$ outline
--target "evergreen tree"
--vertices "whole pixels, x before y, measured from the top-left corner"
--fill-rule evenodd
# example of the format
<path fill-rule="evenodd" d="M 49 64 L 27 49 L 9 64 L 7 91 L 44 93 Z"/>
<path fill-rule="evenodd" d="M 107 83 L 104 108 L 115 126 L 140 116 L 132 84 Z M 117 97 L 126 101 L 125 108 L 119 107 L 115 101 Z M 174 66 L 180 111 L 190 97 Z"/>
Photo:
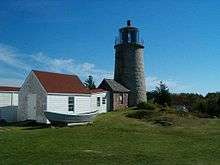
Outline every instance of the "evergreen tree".
<path fill-rule="evenodd" d="M 86 79 L 84 83 L 87 88 L 91 89 L 95 89 L 96 87 L 95 83 L 92 76 L 90 75 L 89 74 L 88 79 Z"/>
<path fill-rule="evenodd" d="M 171 103 L 171 95 L 168 88 L 165 83 L 164 84 L 161 80 L 158 87 L 157 85 L 155 92 L 154 90 L 155 99 L 154 102 L 164 106 L 167 105 L 169 105 L 170 107 Z"/>

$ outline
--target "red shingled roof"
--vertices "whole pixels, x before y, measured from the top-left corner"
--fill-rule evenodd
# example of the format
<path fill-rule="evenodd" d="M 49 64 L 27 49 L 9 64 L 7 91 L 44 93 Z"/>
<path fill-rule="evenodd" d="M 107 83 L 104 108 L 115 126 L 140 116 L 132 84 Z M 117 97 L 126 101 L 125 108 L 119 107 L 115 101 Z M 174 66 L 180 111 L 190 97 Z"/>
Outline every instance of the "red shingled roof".
<path fill-rule="evenodd" d="M 97 89 L 91 89 L 90 92 L 93 93 L 106 92 L 106 90 L 99 88 L 95 88 Z"/>
<path fill-rule="evenodd" d="M 0 86 L 0 91 L 19 91 L 20 89 L 20 87 L 16 87 L 4 86 Z"/>
<path fill-rule="evenodd" d="M 73 93 L 88 94 L 90 93 L 89 89 L 88 89 L 83 85 L 78 76 L 74 75 L 70 75 L 57 73 L 48 72 L 32 70 L 37 77 L 42 85 L 48 93 Z"/>

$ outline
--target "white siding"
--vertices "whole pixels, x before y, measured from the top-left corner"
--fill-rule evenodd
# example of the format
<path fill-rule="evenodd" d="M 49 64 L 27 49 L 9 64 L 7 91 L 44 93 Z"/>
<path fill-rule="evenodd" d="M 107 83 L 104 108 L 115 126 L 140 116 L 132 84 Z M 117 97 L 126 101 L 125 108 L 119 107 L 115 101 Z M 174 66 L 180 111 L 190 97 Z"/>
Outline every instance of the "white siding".
<path fill-rule="evenodd" d="M 70 112 L 68 110 L 68 96 L 54 95 L 48 95 L 47 98 L 47 111 L 55 112 L 60 113 L 66 113 Z"/>
<path fill-rule="evenodd" d="M 11 93 L 0 93 L 0 107 L 12 106 L 11 105 Z"/>
<path fill-rule="evenodd" d="M 18 104 L 18 94 L 14 92 L 0 92 L 0 120 L 2 120 L 2 119 L 8 122 L 13 122 L 17 121 L 17 116 L 16 118 L 17 114 Z"/>
<path fill-rule="evenodd" d="M 85 96 L 75 95 L 55 95 L 51 94 L 47 96 L 47 111 L 59 113 L 71 114 L 75 113 L 76 114 L 82 113 L 91 112 L 92 110 L 90 106 L 90 97 L 89 95 Z M 68 110 L 68 98 L 70 97 L 74 97 L 74 112 Z"/>
<path fill-rule="evenodd" d="M 18 106 L 18 93 L 13 93 L 13 98 L 12 105 L 14 106 Z"/>
<path fill-rule="evenodd" d="M 90 102 L 91 101 L 90 99 L 90 95 L 89 97 L 83 96 L 76 96 L 75 99 L 75 113 L 84 113 L 91 112 L 92 110 Z"/>
<path fill-rule="evenodd" d="M 31 94 L 36 94 L 36 118 L 35 120 L 40 123 L 49 123 L 49 122 L 44 114 L 44 110 L 46 109 L 47 98 L 47 94 L 43 87 L 42 86 L 39 81 L 36 77 L 32 71 L 26 79 L 19 92 L 19 104 L 18 117 L 18 121 L 21 121 L 28 120 L 28 113 L 29 109 L 28 104 L 28 96 Z"/>
<path fill-rule="evenodd" d="M 11 106 L 18 106 L 18 93 L 12 92 L 0 92 L 0 107 Z"/>
<path fill-rule="evenodd" d="M 0 107 L 11 106 L 18 106 L 18 93 L 10 92 L 0 92 Z"/>
<path fill-rule="evenodd" d="M 110 106 L 110 99 L 109 92 L 102 92 L 100 93 L 95 93 L 91 95 L 91 105 L 92 111 L 96 111 L 96 110 L 100 113 L 105 113 L 109 111 L 110 107 L 109 104 Z M 97 98 L 100 97 L 100 106 L 97 106 Z M 102 104 L 102 99 L 105 98 L 106 100 L 105 104 Z"/>

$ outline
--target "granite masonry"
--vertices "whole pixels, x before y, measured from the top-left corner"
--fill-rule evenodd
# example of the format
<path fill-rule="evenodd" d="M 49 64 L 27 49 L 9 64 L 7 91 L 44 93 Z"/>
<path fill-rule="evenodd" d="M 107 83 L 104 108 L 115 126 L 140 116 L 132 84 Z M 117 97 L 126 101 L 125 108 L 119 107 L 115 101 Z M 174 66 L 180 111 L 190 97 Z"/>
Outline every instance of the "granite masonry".
<path fill-rule="evenodd" d="M 126 87 L 126 88 L 130 90 L 129 92 L 128 99 L 128 105 L 130 106 L 134 106 L 141 102 L 146 101 L 147 101 L 146 94 L 145 76 L 144 71 L 144 64 L 143 51 L 144 47 L 142 42 L 139 37 L 139 32 L 138 28 L 131 26 L 131 22 L 127 20 L 127 26 L 120 29 L 119 30 L 119 37 L 116 39 L 114 49 L 115 47 L 115 63 L 114 80 Z"/>

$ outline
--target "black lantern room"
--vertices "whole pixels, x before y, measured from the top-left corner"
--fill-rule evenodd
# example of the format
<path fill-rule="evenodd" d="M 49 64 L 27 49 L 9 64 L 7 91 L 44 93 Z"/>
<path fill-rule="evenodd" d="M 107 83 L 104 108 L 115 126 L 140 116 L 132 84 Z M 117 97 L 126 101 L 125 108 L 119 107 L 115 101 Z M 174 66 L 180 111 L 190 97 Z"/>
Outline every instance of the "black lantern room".
<path fill-rule="evenodd" d="M 143 44 L 142 40 L 141 42 L 139 36 L 139 32 L 138 28 L 134 27 L 132 27 L 131 22 L 129 19 L 127 22 L 127 26 L 120 29 L 119 30 L 119 35 L 116 39 L 115 45 L 122 44 L 128 44 L 130 43 L 143 45 Z"/>

